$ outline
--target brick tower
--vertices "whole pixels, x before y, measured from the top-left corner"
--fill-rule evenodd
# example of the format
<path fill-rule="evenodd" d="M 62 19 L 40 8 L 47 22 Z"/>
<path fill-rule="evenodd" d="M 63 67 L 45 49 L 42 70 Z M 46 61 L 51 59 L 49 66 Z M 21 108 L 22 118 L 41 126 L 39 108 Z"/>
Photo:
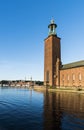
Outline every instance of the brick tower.
<path fill-rule="evenodd" d="M 45 42 L 44 45 L 44 85 L 57 86 L 61 85 L 60 84 L 60 71 L 61 59 L 60 44 L 60 39 L 61 38 L 57 37 L 56 30 L 57 25 L 54 23 L 54 20 L 51 20 L 51 22 L 48 27 L 49 28 L 49 32 L 48 37 L 43 41 Z"/>

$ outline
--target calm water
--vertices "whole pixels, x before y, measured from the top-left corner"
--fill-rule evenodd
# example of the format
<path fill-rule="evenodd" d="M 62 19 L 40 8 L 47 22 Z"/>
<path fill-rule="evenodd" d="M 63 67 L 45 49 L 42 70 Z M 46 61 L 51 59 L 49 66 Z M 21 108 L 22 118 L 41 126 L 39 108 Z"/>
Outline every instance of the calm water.
<path fill-rule="evenodd" d="M 84 130 L 84 95 L 75 94 L 71 93 L 63 93 L 65 92 L 58 93 L 60 92 L 54 93 L 42 92 L 38 92 L 31 90 L 25 89 L 7 88 L 0 88 L 0 130 Z"/>

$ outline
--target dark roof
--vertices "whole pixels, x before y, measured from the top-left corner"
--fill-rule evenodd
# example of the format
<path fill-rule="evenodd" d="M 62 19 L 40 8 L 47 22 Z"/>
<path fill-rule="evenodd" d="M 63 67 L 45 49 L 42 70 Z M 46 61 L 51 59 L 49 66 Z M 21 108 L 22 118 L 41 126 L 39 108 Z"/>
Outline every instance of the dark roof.
<path fill-rule="evenodd" d="M 62 68 L 60 69 L 69 69 L 73 68 L 80 67 L 84 66 L 84 60 L 80 61 L 79 61 L 67 64 L 62 65 Z"/>

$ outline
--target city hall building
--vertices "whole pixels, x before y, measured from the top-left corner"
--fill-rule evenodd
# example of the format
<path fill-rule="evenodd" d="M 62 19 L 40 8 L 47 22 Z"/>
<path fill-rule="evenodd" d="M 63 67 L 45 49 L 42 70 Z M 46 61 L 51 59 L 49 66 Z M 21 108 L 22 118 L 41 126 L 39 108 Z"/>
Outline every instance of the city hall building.
<path fill-rule="evenodd" d="M 61 59 L 61 48 L 60 41 L 61 39 L 57 36 L 56 32 L 56 28 L 57 26 L 54 22 L 54 20 L 52 20 L 48 27 L 49 29 L 49 33 L 48 37 L 43 41 L 45 41 L 44 44 L 44 85 L 47 85 L 61 87 L 84 87 L 84 60 L 71 63 L 67 64 L 64 64 L 63 66 Z"/>

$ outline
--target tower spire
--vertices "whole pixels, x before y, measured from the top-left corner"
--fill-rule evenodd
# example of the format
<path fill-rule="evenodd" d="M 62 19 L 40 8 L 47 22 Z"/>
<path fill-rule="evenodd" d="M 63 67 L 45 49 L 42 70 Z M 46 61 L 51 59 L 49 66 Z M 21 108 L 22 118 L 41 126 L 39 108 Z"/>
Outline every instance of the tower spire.
<path fill-rule="evenodd" d="M 48 25 L 49 31 L 49 36 L 52 35 L 56 35 L 56 29 L 57 25 L 55 24 L 54 19 L 52 19 L 50 24 Z"/>

